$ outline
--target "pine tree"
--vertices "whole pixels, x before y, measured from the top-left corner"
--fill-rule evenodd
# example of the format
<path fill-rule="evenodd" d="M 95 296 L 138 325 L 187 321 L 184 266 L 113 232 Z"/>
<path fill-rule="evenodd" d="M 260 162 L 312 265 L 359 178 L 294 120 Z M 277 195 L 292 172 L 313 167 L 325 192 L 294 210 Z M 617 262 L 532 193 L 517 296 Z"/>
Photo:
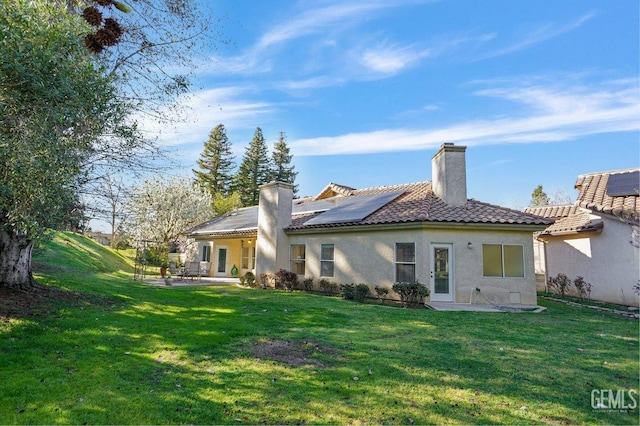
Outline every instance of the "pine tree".
<path fill-rule="evenodd" d="M 208 140 L 204 143 L 204 149 L 200 156 L 198 163 L 200 170 L 193 170 L 196 183 L 214 199 L 216 195 L 227 196 L 231 192 L 233 161 L 232 147 L 227 137 L 225 128 L 223 124 L 219 124 L 210 132 Z"/>
<path fill-rule="evenodd" d="M 286 142 L 286 137 L 284 132 L 280 132 L 278 140 L 274 146 L 274 150 L 272 154 L 272 175 L 271 180 L 274 180 L 287 183 L 294 185 L 294 194 L 297 193 L 297 185 L 295 185 L 295 179 L 298 173 L 294 172 L 295 166 L 291 164 L 293 155 L 290 154 L 290 149 Z"/>
<path fill-rule="evenodd" d="M 537 206 L 545 206 L 550 204 L 550 200 L 548 196 L 544 191 L 542 185 L 538 185 L 532 193 L 531 197 L 530 206 L 534 207 Z"/>
<path fill-rule="evenodd" d="M 257 205 L 259 200 L 259 186 L 268 183 L 271 177 L 271 171 L 267 146 L 261 128 L 257 127 L 252 141 L 245 151 L 242 162 L 236 175 L 234 185 L 235 189 L 240 195 L 240 200 L 243 206 L 248 206 Z"/>

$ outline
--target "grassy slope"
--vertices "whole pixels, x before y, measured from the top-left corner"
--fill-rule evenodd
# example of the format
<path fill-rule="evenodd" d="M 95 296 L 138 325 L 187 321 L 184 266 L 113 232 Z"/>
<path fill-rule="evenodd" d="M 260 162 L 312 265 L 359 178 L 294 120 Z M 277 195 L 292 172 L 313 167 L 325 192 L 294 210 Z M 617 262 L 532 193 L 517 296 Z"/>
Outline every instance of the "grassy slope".
<path fill-rule="evenodd" d="M 629 413 L 593 411 L 590 404 L 591 389 L 638 389 L 638 323 L 606 314 L 545 302 L 549 309 L 543 314 L 503 314 L 407 310 L 371 305 L 363 305 L 315 295 L 225 287 L 156 288 L 132 281 L 130 264 L 107 249 L 73 234 L 62 234 L 37 256 L 42 281 L 69 289 L 108 297 L 111 304 L 61 306 L 50 315 L 16 319 L 0 325 L 0 424 L 57 423 L 121 424 L 212 423 L 417 423 L 597 423 L 636 424 L 639 409 Z M 252 355 L 251 349 L 256 343 L 279 339 L 295 342 L 311 342 L 321 350 L 305 354 L 309 362 L 296 368 Z"/>

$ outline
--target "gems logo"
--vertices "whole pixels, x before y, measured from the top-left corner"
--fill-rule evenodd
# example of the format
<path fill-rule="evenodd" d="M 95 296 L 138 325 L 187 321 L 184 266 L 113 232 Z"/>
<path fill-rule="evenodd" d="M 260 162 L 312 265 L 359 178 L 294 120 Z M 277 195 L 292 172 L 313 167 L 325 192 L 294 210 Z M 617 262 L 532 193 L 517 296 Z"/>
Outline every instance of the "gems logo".
<path fill-rule="evenodd" d="M 607 389 L 593 389 L 591 392 L 591 405 L 594 410 L 615 411 L 630 411 L 635 410 L 638 406 L 638 391 L 631 389 L 632 390 L 622 389 L 617 390 Z"/>

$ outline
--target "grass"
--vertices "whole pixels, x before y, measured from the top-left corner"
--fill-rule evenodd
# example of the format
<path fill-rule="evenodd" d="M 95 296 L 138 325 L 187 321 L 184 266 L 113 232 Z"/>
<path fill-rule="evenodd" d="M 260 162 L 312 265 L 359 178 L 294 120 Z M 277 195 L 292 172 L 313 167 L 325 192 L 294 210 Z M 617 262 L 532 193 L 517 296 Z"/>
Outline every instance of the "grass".
<path fill-rule="evenodd" d="M 638 424 L 638 409 L 627 411 L 593 410 L 590 397 L 592 389 L 638 389 L 638 321 L 541 300 L 548 310 L 541 314 L 523 313 L 436 312 L 356 303 L 300 292 L 289 293 L 225 286 L 156 288 L 131 280 L 131 264 L 122 256 L 74 234 L 59 234 L 36 258 L 40 282 L 91 295 L 88 303 L 55 303 L 44 313 L 15 317 L 0 323 L 0 424 L 260 424 L 326 423 L 421 424 L 434 423 L 495 424 L 502 423 Z"/>

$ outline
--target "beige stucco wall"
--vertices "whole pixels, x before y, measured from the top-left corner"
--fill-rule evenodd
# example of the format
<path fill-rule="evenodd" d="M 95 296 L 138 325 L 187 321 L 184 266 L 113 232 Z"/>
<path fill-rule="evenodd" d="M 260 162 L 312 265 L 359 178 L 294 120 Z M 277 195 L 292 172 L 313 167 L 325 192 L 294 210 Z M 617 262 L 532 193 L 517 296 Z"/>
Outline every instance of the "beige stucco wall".
<path fill-rule="evenodd" d="M 583 276 L 586 281 L 592 284 L 591 299 L 634 306 L 639 306 L 638 297 L 633 292 L 632 287 L 640 278 L 640 266 L 639 249 L 630 243 L 632 230 L 630 225 L 615 218 L 603 215 L 604 226 L 601 233 L 596 233 L 549 238 L 546 247 L 546 264 L 548 268 L 547 275 L 553 277 L 560 273 L 564 273 L 572 280 L 579 276 Z"/>
<path fill-rule="evenodd" d="M 231 271 L 234 265 L 239 269 L 239 275 L 248 271 L 240 268 L 241 264 L 241 250 L 243 243 L 243 240 L 245 245 L 249 239 L 255 242 L 255 238 L 241 239 L 233 239 L 215 239 L 215 241 L 207 240 L 198 240 L 197 242 L 198 246 L 195 260 L 200 262 L 202 254 L 202 248 L 205 244 L 211 247 L 211 258 L 208 276 L 221 276 L 216 274 L 217 266 L 217 247 L 227 247 L 228 249 L 227 254 L 226 277 L 231 277 Z"/>
<path fill-rule="evenodd" d="M 305 276 L 314 278 L 315 284 L 320 278 L 320 250 L 322 244 L 334 244 L 335 276 L 328 280 L 340 283 L 365 283 L 372 287 L 377 286 L 384 286 L 391 288 L 395 279 L 395 268 L 394 263 L 395 243 L 404 242 L 414 242 L 416 246 L 416 277 L 422 283 L 430 285 L 430 248 L 433 243 L 453 244 L 453 281 L 455 301 L 459 303 L 469 303 L 473 295 L 473 302 L 513 303 L 518 298 L 522 304 L 536 304 L 536 294 L 531 231 L 472 230 L 462 227 L 458 229 L 439 229 L 427 228 L 419 230 L 394 230 L 359 232 L 340 232 L 304 235 L 289 235 L 289 244 L 306 244 L 306 265 Z M 483 277 L 482 266 L 482 244 L 518 244 L 524 247 L 525 271 L 525 278 L 503 278 Z M 477 286 L 484 297 L 479 297 L 474 291 Z M 470 241 L 473 245 L 472 249 L 467 248 Z"/>

